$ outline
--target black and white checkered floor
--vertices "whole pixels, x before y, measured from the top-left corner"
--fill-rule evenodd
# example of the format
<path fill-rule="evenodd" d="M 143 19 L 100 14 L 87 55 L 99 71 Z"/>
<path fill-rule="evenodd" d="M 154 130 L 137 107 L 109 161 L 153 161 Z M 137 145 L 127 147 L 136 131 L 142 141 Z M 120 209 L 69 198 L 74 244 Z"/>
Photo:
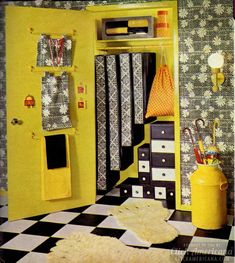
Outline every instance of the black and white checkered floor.
<path fill-rule="evenodd" d="M 130 246 L 148 249 L 155 249 L 156 248 L 167 249 L 181 257 L 183 262 L 234 262 L 234 216 L 228 216 L 228 225 L 224 228 L 219 230 L 209 231 L 198 229 L 191 224 L 191 213 L 174 210 L 170 210 L 171 214 L 168 220 L 169 223 L 179 230 L 179 235 L 176 239 L 168 243 L 160 244 L 149 244 L 137 239 L 131 232 L 119 226 L 113 216 L 110 216 L 107 211 L 110 207 L 120 205 L 127 201 L 128 198 L 119 196 L 119 189 L 117 187 L 107 194 L 102 196 L 97 196 L 97 203 L 92 205 L 24 219 L 11 222 L 7 222 L 7 202 L 6 198 L 1 198 L 0 216 L 0 263 L 13 263 L 17 262 L 24 263 L 42 263 L 46 262 L 46 255 L 59 239 L 61 239 L 74 232 L 79 231 L 100 235 L 116 237 L 126 244 Z"/>

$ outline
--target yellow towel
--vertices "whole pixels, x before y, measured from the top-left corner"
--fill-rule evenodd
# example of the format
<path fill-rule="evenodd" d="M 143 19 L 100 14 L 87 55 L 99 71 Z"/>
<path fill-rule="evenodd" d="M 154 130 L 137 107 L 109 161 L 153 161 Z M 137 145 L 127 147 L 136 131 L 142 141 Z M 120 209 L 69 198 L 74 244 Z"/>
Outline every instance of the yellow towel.
<path fill-rule="evenodd" d="M 108 28 L 106 29 L 106 33 L 107 35 L 118 34 L 128 34 L 128 28 L 126 27 L 118 27 L 116 28 Z"/>
<path fill-rule="evenodd" d="M 148 20 L 146 19 L 141 19 L 137 20 L 128 20 L 128 27 L 148 27 Z"/>

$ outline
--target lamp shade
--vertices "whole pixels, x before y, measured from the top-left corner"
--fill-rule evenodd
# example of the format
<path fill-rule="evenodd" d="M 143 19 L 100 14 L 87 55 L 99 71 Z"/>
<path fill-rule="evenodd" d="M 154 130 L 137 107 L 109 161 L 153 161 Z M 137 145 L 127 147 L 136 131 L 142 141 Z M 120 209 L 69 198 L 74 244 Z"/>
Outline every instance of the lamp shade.
<path fill-rule="evenodd" d="M 211 54 L 208 58 L 208 63 L 211 68 L 221 68 L 223 66 L 224 62 L 224 58 L 221 54 L 217 53 L 215 53 Z"/>

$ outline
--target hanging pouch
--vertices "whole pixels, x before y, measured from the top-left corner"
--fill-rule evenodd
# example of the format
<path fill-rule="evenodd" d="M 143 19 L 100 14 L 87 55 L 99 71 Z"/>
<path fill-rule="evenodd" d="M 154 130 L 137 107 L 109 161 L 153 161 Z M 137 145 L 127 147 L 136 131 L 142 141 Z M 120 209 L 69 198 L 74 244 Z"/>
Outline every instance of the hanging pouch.
<path fill-rule="evenodd" d="M 174 88 L 173 79 L 168 66 L 167 65 L 166 58 L 164 54 L 161 58 L 161 65 L 158 69 L 154 78 L 151 89 L 148 102 L 146 116 L 145 114 L 145 118 L 161 116 L 174 116 Z M 165 64 L 162 64 L 162 58 L 163 56 L 165 60 Z"/>
<path fill-rule="evenodd" d="M 58 67 L 71 66 L 72 64 L 72 40 L 67 37 L 69 36 L 63 36 L 62 38 L 54 39 L 49 36 L 50 35 L 42 34 L 38 42 L 37 49 L 37 66 L 42 66 L 40 67 L 49 66 Z"/>

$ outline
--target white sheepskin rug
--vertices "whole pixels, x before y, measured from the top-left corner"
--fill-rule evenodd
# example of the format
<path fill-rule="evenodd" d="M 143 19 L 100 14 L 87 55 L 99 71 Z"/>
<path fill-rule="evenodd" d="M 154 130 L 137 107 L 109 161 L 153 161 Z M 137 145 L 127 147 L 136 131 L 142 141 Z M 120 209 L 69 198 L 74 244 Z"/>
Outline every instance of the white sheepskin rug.
<path fill-rule="evenodd" d="M 163 207 L 161 201 L 150 199 L 138 199 L 138 201 L 129 202 L 120 206 L 110 209 L 109 211 L 117 220 L 120 225 L 124 227 L 133 232 L 141 239 L 150 243 L 163 243 L 171 241 L 177 237 L 178 233 L 176 229 L 165 221 L 169 216 L 169 210 Z"/>
<path fill-rule="evenodd" d="M 160 249 L 140 249 L 126 246 L 122 242 L 115 238 L 103 236 L 98 236 L 96 235 L 79 232 L 73 234 L 66 238 L 57 242 L 56 246 L 52 248 L 50 253 L 48 255 L 48 263 L 164 263 L 171 263 L 180 262 L 180 259 L 175 255 L 166 250 Z"/>

